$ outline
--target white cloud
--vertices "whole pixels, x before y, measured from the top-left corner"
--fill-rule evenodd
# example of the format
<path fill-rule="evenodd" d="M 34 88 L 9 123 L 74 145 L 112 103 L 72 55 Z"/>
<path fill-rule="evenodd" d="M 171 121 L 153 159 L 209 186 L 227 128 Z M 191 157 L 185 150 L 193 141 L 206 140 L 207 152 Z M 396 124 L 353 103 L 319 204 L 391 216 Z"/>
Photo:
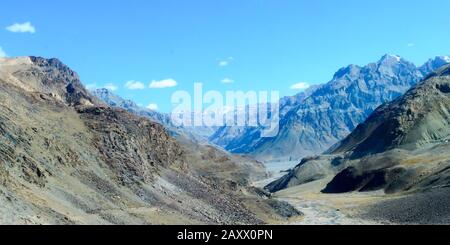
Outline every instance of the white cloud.
<path fill-rule="evenodd" d="M 119 87 L 114 84 L 110 83 L 107 84 L 105 84 L 104 87 L 105 88 L 111 91 L 116 91 L 118 88 Z"/>
<path fill-rule="evenodd" d="M 157 89 L 166 88 L 176 87 L 179 84 L 173 79 L 164 79 L 166 80 L 156 81 L 152 81 L 149 86 L 151 88 Z"/>
<path fill-rule="evenodd" d="M 7 57 L 7 56 L 6 52 L 1 48 L 3 47 L 0 47 L 0 57 Z"/>
<path fill-rule="evenodd" d="M 407 47 L 411 48 L 415 46 L 415 43 L 409 43 L 408 42 Z"/>
<path fill-rule="evenodd" d="M 30 33 L 32 34 L 36 32 L 36 30 L 34 26 L 29 22 L 24 22 L 26 23 L 16 23 L 10 26 L 6 27 L 6 31 L 7 30 L 14 33 Z"/>
<path fill-rule="evenodd" d="M 220 60 L 219 61 L 218 65 L 221 67 L 225 67 L 229 65 L 234 59 L 233 57 L 228 57 L 228 58 Z"/>
<path fill-rule="evenodd" d="M 145 87 L 144 83 L 137 81 L 132 80 L 127 82 L 126 82 L 125 86 L 127 89 L 134 90 L 141 90 L 145 89 Z"/>
<path fill-rule="evenodd" d="M 229 84 L 234 83 L 234 80 L 233 80 L 229 78 L 225 78 L 220 81 L 224 84 Z"/>
<path fill-rule="evenodd" d="M 154 111 L 158 110 L 158 105 L 153 103 L 149 104 L 147 107 L 147 109 L 154 110 Z"/>
<path fill-rule="evenodd" d="M 299 82 L 301 83 L 293 84 L 291 87 L 291 89 L 296 90 L 304 90 L 310 87 L 310 85 L 308 83 L 304 82 Z"/>
<path fill-rule="evenodd" d="M 229 65 L 229 62 L 227 61 L 220 61 L 219 64 L 219 66 L 224 67 Z"/>

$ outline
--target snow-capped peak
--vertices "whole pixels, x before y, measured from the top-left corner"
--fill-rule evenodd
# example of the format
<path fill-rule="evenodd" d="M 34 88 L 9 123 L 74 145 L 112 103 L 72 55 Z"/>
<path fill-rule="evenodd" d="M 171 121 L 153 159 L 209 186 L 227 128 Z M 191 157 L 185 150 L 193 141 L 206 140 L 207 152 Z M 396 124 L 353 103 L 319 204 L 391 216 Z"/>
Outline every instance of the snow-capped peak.
<path fill-rule="evenodd" d="M 400 56 L 396 55 L 387 54 L 385 55 L 381 58 L 380 63 L 383 62 L 387 61 L 400 62 L 402 58 Z"/>
<path fill-rule="evenodd" d="M 390 56 L 398 62 L 402 61 L 401 60 L 401 57 L 396 55 L 394 55 Z"/>

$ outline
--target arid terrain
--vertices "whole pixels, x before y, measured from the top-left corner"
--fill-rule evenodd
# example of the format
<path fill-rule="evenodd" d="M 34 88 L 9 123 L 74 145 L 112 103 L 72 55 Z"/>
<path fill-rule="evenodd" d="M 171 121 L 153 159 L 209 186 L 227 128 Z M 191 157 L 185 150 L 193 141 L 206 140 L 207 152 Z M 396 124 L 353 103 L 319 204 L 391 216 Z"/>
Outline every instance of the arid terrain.
<path fill-rule="evenodd" d="M 420 224 L 448 224 L 450 220 L 448 188 L 431 190 L 427 192 L 419 193 L 389 195 L 381 191 L 361 192 L 357 192 L 338 194 L 327 194 L 321 193 L 321 190 L 330 179 L 313 182 L 284 190 L 274 194 L 273 197 L 279 200 L 288 202 L 298 210 L 304 214 L 296 220 L 292 220 L 285 224 L 294 225 L 394 225 L 407 224 L 411 225 Z"/>
<path fill-rule="evenodd" d="M 58 60 L 35 57 L 0 58 L 0 208 L 0 223 L 5 224 L 329 224 L 444 224 L 450 221 L 448 193 L 449 180 L 450 66 L 445 66 L 432 73 L 402 96 L 379 107 L 347 137 L 322 155 L 304 158 L 301 162 L 279 162 L 265 165 L 246 156 L 232 154 L 215 146 L 191 137 L 188 131 L 169 127 L 149 113 L 109 105 L 86 90 L 75 72 Z"/>
<path fill-rule="evenodd" d="M 170 136 L 162 125 L 146 118 L 137 116 L 122 109 L 110 107 L 93 96 L 86 90 L 75 72 L 58 60 L 35 57 L 0 58 L 0 224 L 259 224 L 279 222 L 301 214 L 287 204 L 271 199 L 262 191 L 250 186 L 249 182 L 266 176 L 262 164 L 246 158 L 231 155 L 212 146 L 188 143 Z"/>

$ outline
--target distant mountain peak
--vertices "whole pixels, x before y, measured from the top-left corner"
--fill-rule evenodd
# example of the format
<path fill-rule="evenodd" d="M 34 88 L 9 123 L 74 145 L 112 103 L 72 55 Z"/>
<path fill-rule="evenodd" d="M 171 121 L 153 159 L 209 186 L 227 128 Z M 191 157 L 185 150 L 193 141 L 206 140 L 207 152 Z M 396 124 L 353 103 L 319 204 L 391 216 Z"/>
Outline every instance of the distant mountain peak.
<path fill-rule="evenodd" d="M 437 56 L 434 58 L 429 60 L 428 62 L 439 63 L 443 64 L 450 63 L 450 57 L 448 56 Z"/>
<path fill-rule="evenodd" d="M 436 59 L 440 59 L 446 61 L 448 63 L 450 63 L 450 56 L 437 56 Z"/>
<path fill-rule="evenodd" d="M 338 79 L 343 77 L 346 75 L 355 75 L 359 73 L 361 69 L 361 67 L 352 64 L 352 65 L 347 66 L 340 69 L 335 73 L 333 77 L 334 79 Z"/>
<path fill-rule="evenodd" d="M 97 88 L 99 89 L 95 89 L 95 91 L 108 94 L 112 93 L 109 89 L 105 88 Z"/>
<path fill-rule="evenodd" d="M 114 93 L 110 90 L 106 88 L 98 88 L 100 89 L 95 89 L 91 91 L 91 93 L 109 105 L 112 106 L 118 107 L 122 107 L 126 109 L 132 109 L 130 108 L 136 109 L 140 109 L 140 108 L 136 103 L 131 100 L 124 99 Z"/>
<path fill-rule="evenodd" d="M 377 62 L 381 64 L 382 63 L 391 63 L 393 62 L 398 63 L 402 61 L 404 59 L 398 55 L 386 54 L 385 55 L 381 57 L 381 59 Z"/>
<path fill-rule="evenodd" d="M 443 66 L 447 64 L 450 64 L 450 57 L 448 56 L 438 56 L 436 57 L 428 60 L 425 64 L 420 67 L 420 70 L 423 74 L 425 76 L 429 75 L 429 74 Z"/>

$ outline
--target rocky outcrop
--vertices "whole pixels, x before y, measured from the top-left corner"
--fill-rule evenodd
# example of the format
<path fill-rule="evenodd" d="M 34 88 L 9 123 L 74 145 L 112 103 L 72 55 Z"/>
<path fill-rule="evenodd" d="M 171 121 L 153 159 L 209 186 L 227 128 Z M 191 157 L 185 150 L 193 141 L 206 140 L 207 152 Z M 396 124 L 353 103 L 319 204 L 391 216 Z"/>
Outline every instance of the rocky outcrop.
<path fill-rule="evenodd" d="M 77 110 L 82 120 L 84 120 L 87 127 L 93 131 L 94 138 L 92 143 L 98 150 L 101 155 L 103 161 L 107 162 L 110 166 L 118 172 L 118 177 L 121 182 L 125 182 L 132 183 L 140 181 L 150 183 L 154 175 L 159 169 L 171 166 L 175 166 L 179 168 L 185 167 L 182 150 L 178 143 L 171 137 L 167 134 L 162 125 L 152 122 L 143 118 L 136 117 L 129 113 L 115 109 L 98 107 L 90 107 Z"/>

